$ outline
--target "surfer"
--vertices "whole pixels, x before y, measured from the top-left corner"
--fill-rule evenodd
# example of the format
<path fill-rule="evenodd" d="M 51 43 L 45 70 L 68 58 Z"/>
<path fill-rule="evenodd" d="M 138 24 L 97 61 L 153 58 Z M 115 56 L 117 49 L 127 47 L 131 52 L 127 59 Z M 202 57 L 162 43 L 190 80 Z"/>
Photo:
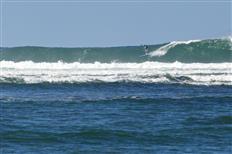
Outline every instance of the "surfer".
<path fill-rule="evenodd" d="M 148 51 L 148 46 L 146 45 L 144 45 L 144 50 L 146 55 Z"/>

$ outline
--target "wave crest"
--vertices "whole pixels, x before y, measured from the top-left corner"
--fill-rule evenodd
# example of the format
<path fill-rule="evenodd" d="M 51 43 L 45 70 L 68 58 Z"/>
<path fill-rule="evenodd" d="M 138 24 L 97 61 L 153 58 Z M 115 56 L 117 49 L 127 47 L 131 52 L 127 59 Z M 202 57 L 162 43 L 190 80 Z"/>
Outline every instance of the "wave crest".
<path fill-rule="evenodd" d="M 110 63 L 114 61 L 121 63 L 142 63 L 147 61 L 170 62 L 168 63 L 177 61 L 185 63 L 213 63 L 232 62 L 232 45 L 231 38 L 223 38 L 221 39 L 198 40 L 182 41 L 174 41 L 169 43 L 156 45 L 148 45 L 146 49 L 142 46 L 115 47 L 99 48 L 58 48 L 36 47 L 25 47 L 5 48 L 1 48 L 1 52 L 0 61 L 12 61 L 17 62 L 21 61 L 46 62 L 56 62 L 60 60 L 67 63 L 79 62 L 82 63 L 93 63 L 97 61 L 101 63 Z"/>
<path fill-rule="evenodd" d="M 162 46 L 154 51 L 150 52 L 148 55 L 152 57 L 155 56 L 161 56 L 165 55 L 168 51 L 169 49 L 173 48 L 177 45 L 183 44 L 187 44 L 185 45 L 195 42 L 199 42 L 202 40 L 191 40 L 187 41 L 174 41 L 167 44 L 163 46 Z"/>

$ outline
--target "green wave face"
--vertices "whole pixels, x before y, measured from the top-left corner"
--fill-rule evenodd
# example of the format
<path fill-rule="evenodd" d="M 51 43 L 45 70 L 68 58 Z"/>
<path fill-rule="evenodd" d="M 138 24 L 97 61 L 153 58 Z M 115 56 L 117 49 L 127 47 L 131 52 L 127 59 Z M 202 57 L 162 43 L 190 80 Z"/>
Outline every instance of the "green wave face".
<path fill-rule="evenodd" d="M 164 44 L 154 45 L 149 45 L 146 54 L 143 46 L 114 47 L 98 48 L 58 48 L 36 47 L 21 47 L 5 48 L 1 48 L 1 53 L 0 60 L 20 62 L 18 61 L 48 62 L 54 62 L 61 61 L 69 63 L 73 62 L 92 63 L 97 61 L 102 63 L 119 62 L 131 63 L 132 62 L 136 63 L 148 61 L 169 62 L 173 62 L 177 61 L 187 63 L 199 62 L 202 63 L 211 63 L 232 62 L 232 48 L 231 37 L 226 39 L 214 39 L 197 41 L 179 42 L 172 42 Z M 157 55 L 158 52 L 162 52 L 162 54 Z"/>

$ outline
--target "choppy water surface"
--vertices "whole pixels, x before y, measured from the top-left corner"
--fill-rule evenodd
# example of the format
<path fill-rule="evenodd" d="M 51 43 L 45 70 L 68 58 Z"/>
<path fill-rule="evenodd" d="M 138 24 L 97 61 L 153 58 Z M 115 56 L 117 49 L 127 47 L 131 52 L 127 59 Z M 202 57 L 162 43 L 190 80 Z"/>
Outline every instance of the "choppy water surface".
<path fill-rule="evenodd" d="M 198 86 L 171 84 L 122 83 L 85 83 L 82 84 L 1 84 L 1 132 L 1 149 L 3 153 L 64 153 L 87 152 L 94 153 L 98 152 L 135 153 L 151 153 L 156 152 L 179 153 L 220 152 L 231 153 L 232 125 L 232 118 L 231 111 L 232 107 L 231 86 Z"/>

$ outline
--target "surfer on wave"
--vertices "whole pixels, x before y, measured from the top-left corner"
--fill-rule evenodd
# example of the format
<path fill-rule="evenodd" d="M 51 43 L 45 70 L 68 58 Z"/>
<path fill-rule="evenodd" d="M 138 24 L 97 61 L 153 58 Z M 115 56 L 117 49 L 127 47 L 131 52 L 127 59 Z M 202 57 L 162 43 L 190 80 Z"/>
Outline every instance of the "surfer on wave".
<path fill-rule="evenodd" d="M 146 45 L 144 45 L 144 51 L 146 55 L 148 52 L 148 46 Z"/>

